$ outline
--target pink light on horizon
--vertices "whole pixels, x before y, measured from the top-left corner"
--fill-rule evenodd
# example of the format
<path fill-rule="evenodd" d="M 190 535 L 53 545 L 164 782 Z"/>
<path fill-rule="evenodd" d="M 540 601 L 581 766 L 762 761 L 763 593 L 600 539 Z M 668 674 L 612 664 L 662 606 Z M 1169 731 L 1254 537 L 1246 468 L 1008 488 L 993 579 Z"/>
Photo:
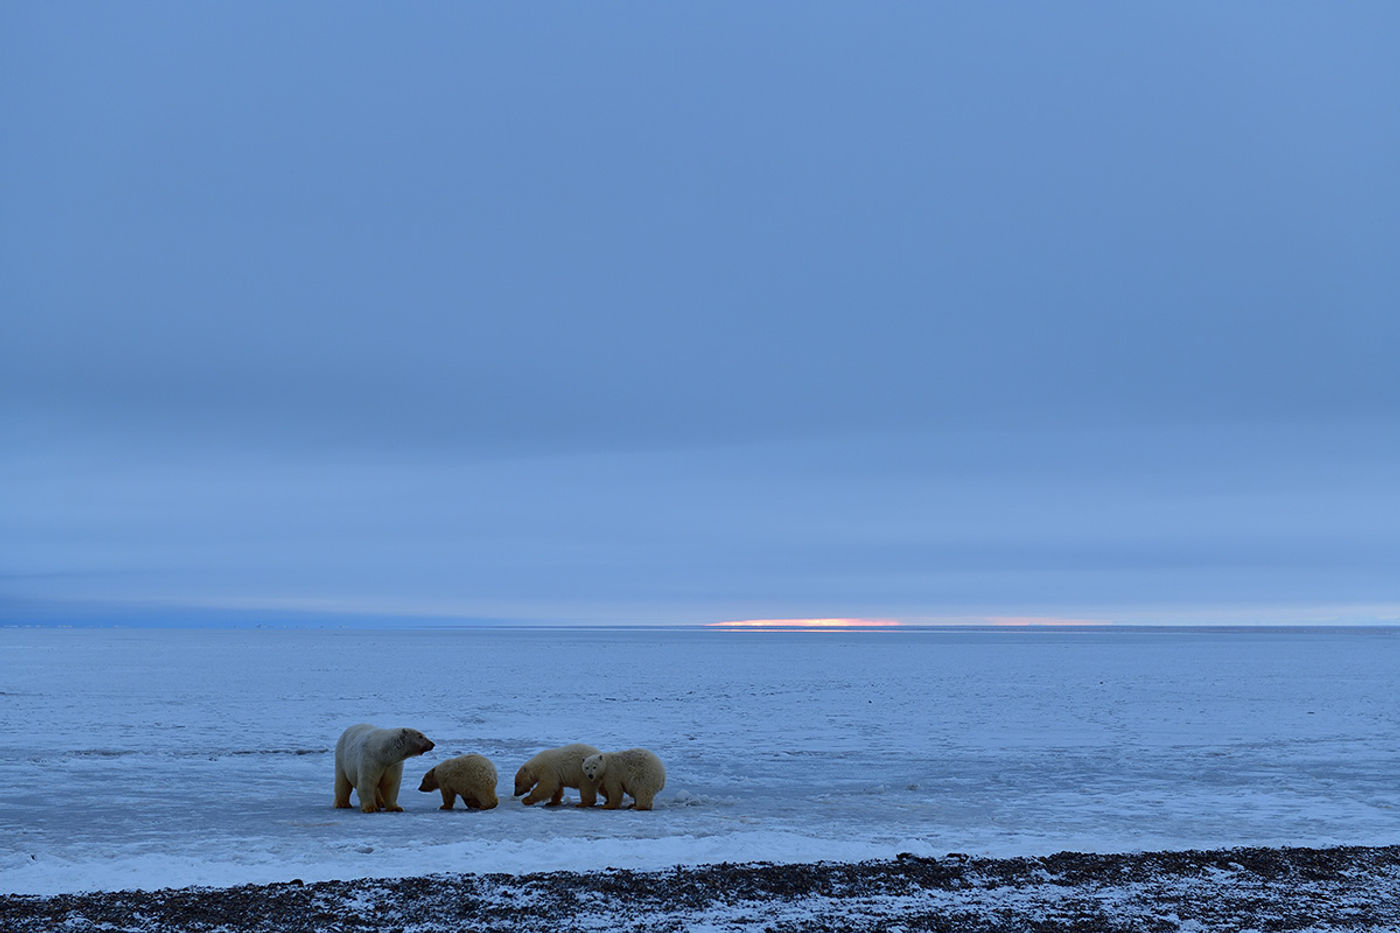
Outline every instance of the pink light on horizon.
<path fill-rule="evenodd" d="M 792 628 L 815 629 L 876 628 L 890 628 L 902 625 L 900 621 L 885 619 L 833 618 L 823 619 L 759 619 L 726 621 L 707 623 L 707 627 L 740 628 Z"/>

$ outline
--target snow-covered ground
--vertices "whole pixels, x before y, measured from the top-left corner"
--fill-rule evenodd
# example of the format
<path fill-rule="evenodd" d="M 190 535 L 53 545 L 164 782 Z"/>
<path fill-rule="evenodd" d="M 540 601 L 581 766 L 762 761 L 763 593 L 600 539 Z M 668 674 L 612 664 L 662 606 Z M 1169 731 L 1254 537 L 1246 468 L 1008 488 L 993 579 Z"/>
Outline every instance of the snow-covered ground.
<path fill-rule="evenodd" d="M 0 892 L 26 893 L 472 872 L 516 872 L 751 860 L 804 861 L 963 853 L 997 856 L 1265 845 L 1391 844 L 1400 839 L 1400 630 L 950 630 L 794 633 L 676 630 L 439 630 L 431 631 L 0 629 Z M 537 749 L 574 740 L 609 748 L 649 746 L 667 762 L 668 783 L 652 813 L 525 807 L 510 797 L 512 773 Z M 438 748 L 406 765 L 401 815 L 331 808 L 333 746 L 342 728 L 360 721 L 422 729 Z M 416 791 L 422 772 L 443 757 L 475 751 L 497 763 L 501 807 L 485 812 L 440 812 L 440 796 Z"/>

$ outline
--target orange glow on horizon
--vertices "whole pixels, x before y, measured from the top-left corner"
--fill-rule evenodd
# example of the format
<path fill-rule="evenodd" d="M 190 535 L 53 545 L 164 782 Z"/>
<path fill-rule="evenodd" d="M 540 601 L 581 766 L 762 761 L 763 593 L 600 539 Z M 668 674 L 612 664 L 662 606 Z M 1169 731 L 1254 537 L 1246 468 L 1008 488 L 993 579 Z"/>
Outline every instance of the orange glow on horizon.
<path fill-rule="evenodd" d="M 827 618 L 825 619 L 759 619 L 726 621 L 707 623 L 709 627 L 744 628 L 793 628 L 816 629 L 873 628 L 899 627 L 902 623 L 896 620 L 848 618 Z"/>

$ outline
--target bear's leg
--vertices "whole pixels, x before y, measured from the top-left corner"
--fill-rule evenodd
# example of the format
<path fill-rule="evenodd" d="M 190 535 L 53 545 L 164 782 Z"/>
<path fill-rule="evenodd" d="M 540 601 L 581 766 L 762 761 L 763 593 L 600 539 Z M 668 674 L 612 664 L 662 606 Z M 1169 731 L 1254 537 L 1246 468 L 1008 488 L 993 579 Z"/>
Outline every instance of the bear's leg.
<path fill-rule="evenodd" d="M 614 810 L 619 809 L 623 796 L 623 790 L 620 783 L 605 778 L 601 786 L 606 797 L 606 801 L 604 805 L 604 809 Z"/>
<path fill-rule="evenodd" d="M 557 806 L 561 804 L 564 792 L 564 786 L 560 785 L 555 791 L 546 806 Z"/>
<path fill-rule="evenodd" d="M 381 798 L 380 781 L 383 774 L 373 765 L 362 765 L 359 771 L 356 785 L 356 789 L 360 799 L 360 808 L 362 812 L 371 813 L 376 812 L 381 806 Z"/>
<path fill-rule="evenodd" d="M 398 763 L 385 769 L 379 784 L 384 810 L 391 812 L 403 812 L 403 808 L 397 804 L 397 798 L 402 776 L 402 764 Z"/>
<path fill-rule="evenodd" d="M 439 809 L 448 810 L 453 809 L 456 797 L 456 793 L 444 786 L 439 788 L 443 801 L 443 805 Z"/>
<path fill-rule="evenodd" d="M 576 806 L 582 808 L 587 808 L 595 805 L 597 796 L 596 791 L 596 785 L 585 777 L 580 786 L 580 801 Z"/>
<path fill-rule="evenodd" d="M 633 793 L 634 801 L 633 808 L 639 810 L 649 810 L 653 809 L 654 792 Z"/>
<path fill-rule="evenodd" d="M 352 788 L 352 783 L 338 764 L 335 771 L 334 794 L 334 808 L 350 808 L 350 796 Z"/>
<path fill-rule="evenodd" d="M 556 778 L 546 775 L 541 777 L 540 781 L 534 788 L 521 802 L 526 805 L 532 805 L 542 800 L 546 800 L 557 793 L 562 793 L 562 789 L 558 786 Z"/>
<path fill-rule="evenodd" d="M 464 797 L 464 802 L 469 810 L 483 809 L 483 808 L 480 802 L 476 797 L 470 796 Z"/>

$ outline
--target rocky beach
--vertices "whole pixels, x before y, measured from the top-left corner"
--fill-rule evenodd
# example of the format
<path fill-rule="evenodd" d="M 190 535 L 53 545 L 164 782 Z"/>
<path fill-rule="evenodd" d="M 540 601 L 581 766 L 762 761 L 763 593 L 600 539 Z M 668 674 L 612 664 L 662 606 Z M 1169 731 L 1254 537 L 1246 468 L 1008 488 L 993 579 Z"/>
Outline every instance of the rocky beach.
<path fill-rule="evenodd" d="M 1277 931 L 1392 931 L 1400 928 L 1400 849 L 1396 847 L 1254 848 L 1105 855 L 1065 852 L 1039 858 L 989 859 L 956 854 L 851 863 L 698 865 L 658 871 L 615 870 L 522 874 L 455 874 L 303 883 L 299 878 L 269 885 L 0 897 L 0 928 L 16 933 L 99 930 L 138 933 L 233 933 L 246 930 L 333 933 L 602 930 L 619 931 L 763 930 L 779 933 L 864 930 L 894 931 L 1159 933 Z"/>

